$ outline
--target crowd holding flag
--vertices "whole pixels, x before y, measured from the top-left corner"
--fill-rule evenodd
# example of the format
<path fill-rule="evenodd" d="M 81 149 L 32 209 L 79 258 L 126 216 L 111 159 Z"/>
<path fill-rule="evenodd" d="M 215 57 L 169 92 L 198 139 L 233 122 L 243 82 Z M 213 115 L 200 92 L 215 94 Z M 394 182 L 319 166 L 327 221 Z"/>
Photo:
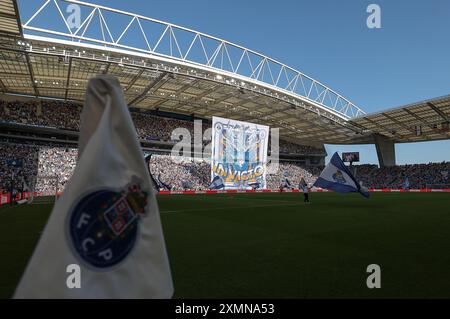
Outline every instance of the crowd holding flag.
<path fill-rule="evenodd" d="M 156 198 L 134 126 L 118 80 L 111 76 L 102 75 L 90 80 L 87 87 L 85 103 L 82 111 L 79 144 L 79 155 L 76 168 L 62 195 L 55 205 L 43 233 L 15 292 L 14 298 L 172 298 L 173 287 Z M 70 286 L 68 269 L 79 266 L 79 286 Z"/>
<path fill-rule="evenodd" d="M 215 176 L 212 181 L 209 187 L 211 189 L 216 190 L 223 189 L 225 186 L 223 180 L 220 176 Z"/>
<path fill-rule="evenodd" d="M 409 178 L 406 176 L 403 183 L 403 189 L 406 189 L 404 190 L 410 189 L 410 185 Z"/>
<path fill-rule="evenodd" d="M 159 174 L 158 177 L 158 181 L 160 185 L 160 188 L 165 190 L 169 190 L 170 191 L 172 187 L 168 184 L 164 182 L 161 178 L 161 174 Z"/>
<path fill-rule="evenodd" d="M 248 185 L 253 189 L 251 190 L 256 190 L 260 188 L 261 187 L 261 183 L 257 181 L 251 181 L 253 182 L 249 182 Z"/>
<path fill-rule="evenodd" d="M 343 162 L 336 151 L 332 157 L 330 162 L 324 169 L 314 184 L 315 187 L 318 187 L 332 190 L 336 192 L 346 193 L 351 192 L 357 192 L 361 193 L 364 197 L 369 197 L 369 193 L 367 189 L 359 184 L 354 177 L 348 168 Z"/>
<path fill-rule="evenodd" d="M 281 191 L 282 190 L 285 189 L 291 189 L 293 188 L 290 181 L 287 177 L 285 177 L 282 182 L 280 186 Z"/>

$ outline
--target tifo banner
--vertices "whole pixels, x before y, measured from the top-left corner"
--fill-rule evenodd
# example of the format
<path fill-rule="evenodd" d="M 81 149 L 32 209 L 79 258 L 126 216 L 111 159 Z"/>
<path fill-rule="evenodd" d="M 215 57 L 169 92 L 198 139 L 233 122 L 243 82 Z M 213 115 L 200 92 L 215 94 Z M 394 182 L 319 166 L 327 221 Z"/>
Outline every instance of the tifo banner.
<path fill-rule="evenodd" d="M 211 181 L 220 179 L 225 189 L 262 189 L 266 188 L 266 171 L 269 127 L 261 125 L 229 119 L 217 117 L 213 117 L 211 168 Z"/>

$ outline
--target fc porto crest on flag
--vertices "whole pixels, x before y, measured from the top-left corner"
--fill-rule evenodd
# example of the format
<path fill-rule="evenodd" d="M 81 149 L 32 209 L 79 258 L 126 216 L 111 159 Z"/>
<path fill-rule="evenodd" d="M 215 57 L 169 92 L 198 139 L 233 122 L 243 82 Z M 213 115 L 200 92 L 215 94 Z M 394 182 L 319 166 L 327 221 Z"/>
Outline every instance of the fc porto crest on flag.
<path fill-rule="evenodd" d="M 108 188 L 98 189 L 83 196 L 78 200 L 68 215 L 68 239 L 77 257 L 86 264 L 96 269 L 101 270 L 115 266 L 124 260 L 132 251 L 138 238 L 139 224 L 140 219 L 145 216 L 148 194 L 141 189 L 140 183 L 133 178 L 133 182 L 122 189 L 116 190 Z"/>
<path fill-rule="evenodd" d="M 339 170 L 337 170 L 332 176 L 332 177 L 334 180 L 334 181 L 344 184 L 346 183 L 346 179 L 344 178 L 343 173 Z"/>

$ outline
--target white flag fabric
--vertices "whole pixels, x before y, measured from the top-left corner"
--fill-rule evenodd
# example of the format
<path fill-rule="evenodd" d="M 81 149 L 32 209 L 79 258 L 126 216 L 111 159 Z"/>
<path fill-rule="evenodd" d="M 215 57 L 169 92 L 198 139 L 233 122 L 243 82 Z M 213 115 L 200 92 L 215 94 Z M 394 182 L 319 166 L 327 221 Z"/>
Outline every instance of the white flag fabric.
<path fill-rule="evenodd" d="M 119 83 L 113 76 L 99 76 L 90 80 L 87 89 L 85 103 L 82 113 L 79 143 L 79 155 L 76 168 L 62 195 L 55 205 L 42 235 L 14 295 L 15 298 L 172 298 L 173 287 L 156 198 L 134 126 Z M 79 265 L 81 271 L 79 276 L 81 288 L 72 288 L 76 282 L 76 272 L 67 272 L 67 267 L 73 264 Z"/>

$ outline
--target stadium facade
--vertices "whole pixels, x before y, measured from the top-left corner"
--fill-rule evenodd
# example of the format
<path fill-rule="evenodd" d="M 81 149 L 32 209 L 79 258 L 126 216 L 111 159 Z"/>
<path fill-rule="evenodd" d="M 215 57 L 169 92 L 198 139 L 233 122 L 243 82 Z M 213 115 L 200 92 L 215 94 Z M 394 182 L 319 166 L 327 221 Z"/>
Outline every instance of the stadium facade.
<path fill-rule="evenodd" d="M 83 103 L 87 80 L 98 73 L 115 75 L 123 86 L 126 100 L 130 108 L 155 115 L 210 120 L 213 115 L 280 128 L 280 139 L 294 143 L 313 146 L 324 151 L 303 157 L 307 163 L 323 164 L 325 154 L 323 144 L 376 144 L 380 166 L 395 166 L 395 143 L 450 139 L 450 96 L 441 97 L 372 114 L 368 114 L 340 94 L 318 81 L 286 65 L 257 52 L 221 39 L 183 27 L 131 13 L 75 0 L 44 0 L 29 17 L 21 16 L 17 0 L 0 0 L 0 88 L 2 100 L 48 99 Z M 2 133 L 26 136 L 40 134 L 41 138 L 51 138 L 75 142 L 79 133 L 59 129 L 27 127 L 2 123 Z M 81 19 L 76 27 L 69 25 L 63 13 L 68 4 L 80 7 Z"/>

